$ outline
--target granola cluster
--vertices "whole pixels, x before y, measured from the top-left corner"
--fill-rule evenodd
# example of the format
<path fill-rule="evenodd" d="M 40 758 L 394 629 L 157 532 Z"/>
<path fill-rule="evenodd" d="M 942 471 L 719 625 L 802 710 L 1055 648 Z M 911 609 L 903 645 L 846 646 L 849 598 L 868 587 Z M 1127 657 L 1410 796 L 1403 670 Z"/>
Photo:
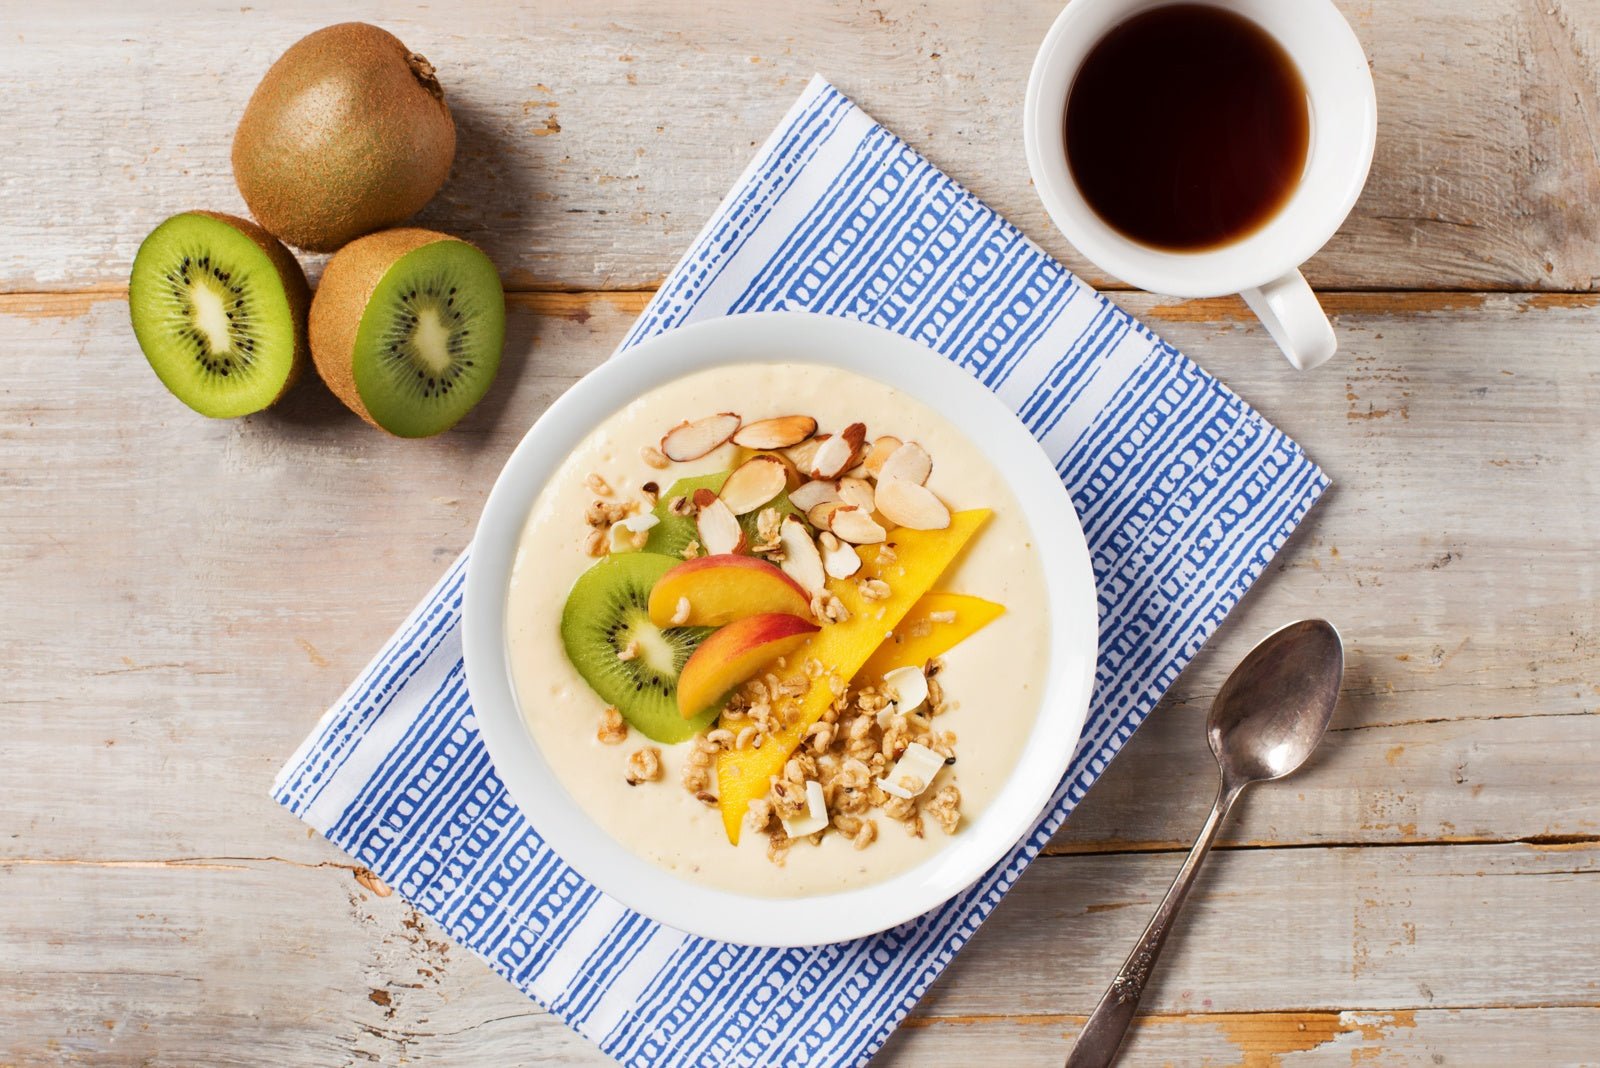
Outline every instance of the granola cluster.
<path fill-rule="evenodd" d="M 752 803 L 746 817 L 746 830 L 768 835 L 768 858 L 781 865 L 789 848 L 798 840 L 789 836 L 782 821 L 796 819 L 806 812 L 808 783 L 820 783 L 829 818 L 827 828 L 804 837 L 816 843 L 830 833 L 850 838 L 858 850 L 868 848 L 877 838 L 879 816 L 899 823 L 912 837 L 922 837 L 929 819 L 950 835 L 960 823 L 960 792 L 952 783 L 930 792 L 931 784 L 906 777 L 892 784 L 911 797 L 896 796 L 881 785 L 910 745 L 919 743 L 954 764 L 956 733 L 937 729 L 935 719 L 949 708 L 938 680 L 939 661 L 930 661 L 926 669 L 928 697 L 916 710 L 901 713 L 896 706 L 897 693 L 870 684 L 852 688 L 813 659 L 804 664 L 804 677 L 780 679 L 773 674 L 742 687 L 724 714 L 723 721 L 744 722 L 734 746 L 759 745 L 767 735 L 794 723 L 798 712 L 796 701 L 812 685 L 828 685 L 835 698 L 819 720 L 808 728 L 803 744 L 787 762 L 781 776 L 773 776 L 767 797 Z"/>

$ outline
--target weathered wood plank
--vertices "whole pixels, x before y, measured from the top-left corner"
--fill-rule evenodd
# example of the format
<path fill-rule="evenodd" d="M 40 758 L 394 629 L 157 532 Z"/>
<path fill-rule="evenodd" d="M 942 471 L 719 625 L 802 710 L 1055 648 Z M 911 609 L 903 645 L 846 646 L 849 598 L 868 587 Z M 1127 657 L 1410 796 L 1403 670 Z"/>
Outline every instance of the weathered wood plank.
<path fill-rule="evenodd" d="M 77 865 L 0 863 L 0 946 L 7 1026 L 0 1030 L 0 1064 L 139 1062 L 178 1065 L 404 1063 L 579 1065 L 604 1063 L 583 1041 L 537 1010 L 398 898 L 372 895 L 344 870 L 247 861 L 200 864 Z M 1431 1048 L 1452 1050 L 1449 1063 L 1477 1064 L 1460 1045 L 1481 1032 L 1484 1058 L 1518 1038 L 1529 1059 L 1498 1063 L 1566 1062 L 1596 1048 L 1598 929 L 1569 920 L 1593 905 L 1600 846 L 1541 851 L 1517 845 L 1380 849 L 1245 850 L 1222 853 L 1204 878 L 1150 992 L 1132 1063 L 1275 1063 L 1269 1058 L 1305 1050 L 1311 1065 L 1377 1048 L 1400 1064 Z M 971 1064 L 981 1042 L 987 1064 L 1047 1064 L 1092 1005 L 1175 865 L 1169 856 L 1047 858 L 1034 868 L 919 1009 L 920 1021 L 890 1049 L 887 1064 Z"/>
<path fill-rule="evenodd" d="M 789 5 L 776 20 L 765 6 L 710 0 L 688 6 L 624 0 L 602 4 L 488 2 L 450 9 L 370 0 L 341 7 L 339 17 L 379 20 L 438 65 L 462 131 L 454 178 L 421 220 L 482 243 L 516 287 L 629 288 L 657 284 L 814 70 L 823 71 L 879 118 L 1077 269 L 1085 266 L 1050 226 L 1029 183 L 1020 130 L 1021 104 L 1034 51 L 1060 5 L 1008 0 L 976 6 L 951 0 Z M 1349 225 L 1307 269 L 1316 285 L 1339 288 L 1592 288 L 1600 271 L 1594 204 L 1600 184 L 1591 120 L 1600 102 L 1600 10 L 1577 0 L 1394 0 L 1381 4 L 1341 0 L 1372 60 L 1380 105 L 1380 140 L 1372 180 Z M 210 0 L 93 8 L 8 0 L 0 9 L 0 92 L 8 101 L 10 144 L 0 206 L 0 290 L 56 289 L 122 281 L 138 241 L 164 215 L 187 208 L 240 209 L 227 158 L 234 125 L 257 79 L 287 44 L 334 17 L 310 0 L 249 6 Z"/>
<path fill-rule="evenodd" d="M 1600 1010 L 1589 1007 L 1576 1009 L 1359 1011 L 1327 1013 L 1149 1015 L 1138 1018 L 1118 1062 L 1119 1068 L 1189 1065 L 1238 1066 L 1242 1068 L 1314 1068 L 1359 1065 L 1497 1068 L 1521 1064 L 1593 1066 L 1600 1037 Z M 965 1068 L 977 1064 L 1047 1065 L 1061 1060 L 1084 1017 L 916 1018 L 896 1033 L 874 1065 L 913 1065 L 923 1068 Z"/>
<path fill-rule="evenodd" d="M 263 799 L 275 768 L 467 539 L 501 460 L 540 411 L 612 346 L 645 297 L 546 294 L 514 299 L 507 378 L 461 429 L 427 443 L 390 440 L 355 420 L 312 381 L 274 412 L 231 424 L 200 420 L 167 396 L 136 354 L 115 294 L 0 298 L 0 343 L 17 375 L 0 402 L 0 600 L 7 604 L 8 681 L 0 721 L 20 761 L 7 798 L 17 824 L 0 855 L 122 860 L 277 855 L 314 863 L 331 858 Z M 1333 738 L 1302 777 L 1249 799 L 1224 841 L 1258 845 L 1600 835 L 1600 738 L 1597 568 L 1587 546 L 1600 505 L 1597 371 L 1584 354 L 1600 318 L 1590 298 L 1456 298 L 1429 311 L 1414 296 L 1346 296 L 1333 303 L 1348 351 L 1323 373 L 1294 376 L 1268 350 L 1256 326 L 1216 303 L 1198 323 L 1146 297 L 1123 297 L 1287 428 L 1336 476 L 1337 488 L 1109 773 L 1056 843 L 1063 851 L 1174 847 L 1189 841 L 1210 798 L 1213 772 L 1200 730 L 1209 696 L 1256 637 L 1291 617 L 1321 612 L 1346 629 L 1351 674 Z"/>

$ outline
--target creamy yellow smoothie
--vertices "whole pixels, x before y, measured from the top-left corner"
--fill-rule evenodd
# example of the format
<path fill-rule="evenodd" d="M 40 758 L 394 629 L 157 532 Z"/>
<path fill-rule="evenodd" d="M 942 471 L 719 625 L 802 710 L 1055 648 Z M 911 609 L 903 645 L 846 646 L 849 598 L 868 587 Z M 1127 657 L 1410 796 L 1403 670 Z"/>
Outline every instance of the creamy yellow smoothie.
<path fill-rule="evenodd" d="M 844 370 L 807 364 L 743 364 L 697 372 L 650 391 L 601 422 L 564 461 L 535 501 L 522 532 L 507 603 L 507 641 L 514 686 L 525 723 L 566 790 L 605 832 L 634 853 L 686 879 L 738 893 L 783 897 L 825 894 L 884 880 L 933 856 L 950 838 L 934 820 L 925 821 L 919 838 L 893 819 L 876 818 L 876 838 L 863 848 L 841 833 L 797 842 L 774 863 L 766 835 L 747 833 L 731 846 L 718 811 L 680 784 L 692 744 L 660 745 L 634 730 L 619 744 L 602 743 L 599 730 L 607 705 L 580 676 L 563 647 L 559 623 L 572 584 L 598 561 L 589 552 L 585 515 L 596 497 L 594 475 L 604 481 L 608 500 L 636 499 L 651 482 L 663 491 L 678 478 L 730 470 L 743 454 L 730 442 L 695 460 L 653 467 L 664 433 L 679 423 L 720 412 L 736 412 L 745 423 L 792 414 L 811 416 L 823 433 L 865 422 L 869 440 L 885 435 L 920 444 L 933 460 L 926 486 L 953 511 L 984 507 L 994 513 L 934 589 L 978 596 L 1005 606 L 1004 614 L 945 654 L 937 679 L 947 705 L 933 720 L 940 732 L 955 732 L 955 761 L 940 770 L 931 788 L 958 786 L 961 819 L 953 834 L 964 834 L 1008 779 L 1035 722 L 1046 678 L 1049 638 L 1045 583 L 1036 540 L 1006 482 L 955 424 L 892 387 Z M 645 745 L 661 750 L 660 778 L 629 784 L 629 756 Z"/>

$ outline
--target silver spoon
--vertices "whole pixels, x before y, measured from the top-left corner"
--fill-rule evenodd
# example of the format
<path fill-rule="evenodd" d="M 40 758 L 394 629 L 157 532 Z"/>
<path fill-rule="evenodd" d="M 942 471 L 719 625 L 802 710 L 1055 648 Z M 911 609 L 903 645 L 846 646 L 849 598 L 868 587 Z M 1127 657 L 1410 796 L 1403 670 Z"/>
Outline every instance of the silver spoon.
<path fill-rule="evenodd" d="M 1249 784 L 1285 777 L 1303 765 L 1325 733 L 1338 699 L 1343 670 L 1343 646 L 1333 625 L 1316 619 L 1293 623 L 1268 636 L 1250 652 L 1224 683 L 1208 715 L 1207 736 L 1222 773 L 1218 796 L 1207 821 L 1167 895 L 1118 974 L 1090 1016 L 1066 1062 L 1066 1068 L 1104 1068 L 1112 1063 L 1134 1016 L 1156 959 L 1230 808 Z"/>

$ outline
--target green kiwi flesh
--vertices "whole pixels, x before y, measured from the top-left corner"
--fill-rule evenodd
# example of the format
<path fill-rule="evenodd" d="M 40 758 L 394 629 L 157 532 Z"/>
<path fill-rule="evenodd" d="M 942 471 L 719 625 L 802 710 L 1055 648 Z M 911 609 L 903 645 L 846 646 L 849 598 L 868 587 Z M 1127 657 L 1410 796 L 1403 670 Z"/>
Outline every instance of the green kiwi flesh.
<path fill-rule="evenodd" d="M 424 437 L 444 431 L 461 419 L 483 397 L 498 369 L 505 336 L 504 296 L 495 266 L 479 249 L 463 241 L 439 240 L 415 249 L 400 257 L 379 281 L 362 313 L 352 355 L 352 373 L 360 399 L 375 423 L 401 437 Z"/>
<path fill-rule="evenodd" d="M 731 472 L 723 471 L 709 474 L 683 478 L 676 481 L 661 495 L 653 512 L 659 521 L 651 530 L 643 548 L 645 552 L 662 554 L 680 559 L 685 548 L 699 537 L 694 517 L 674 515 L 669 510 L 670 502 L 677 497 L 691 497 L 696 490 L 704 488 L 718 493 Z M 767 507 L 777 508 L 781 516 L 801 515 L 790 502 L 786 492 L 781 492 L 765 506 L 738 517 L 748 542 L 758 542 L 759 513 Z"/>
<path fill-rule="evenodd" d="M 683 666 L 710 628 L 659 628 L 649 621 L 647 606 L 651 587 L 681 560 L 644 551 L 608 556 L 581 575 L 568 595 L 559 629 L 568 659 L 600 698 L 616 708 L 630 725 L 654 741 L 669 745 L 684 741 L 708 727 L 720 710 L 714 707 L 692 718 L 684 718 L 677 707 L 676 685 Z M 619 659 L 620 652 L 637 642 L 637 656 L 629 660 Z"/>
<path fill-rule="evenodd" d="M 261 411 L 278 398 L 295 377 L 303 350 L 305 294 L 304 276 L 287 278 L 261 244 L 227 220 L 201 213 L 184 213 L 164 221 L 142 243 L 134 259 L 129 286 L 130 315 L 136 338 L 156 375 L 177 398 L 207 417 L 230 418 Z"/>

